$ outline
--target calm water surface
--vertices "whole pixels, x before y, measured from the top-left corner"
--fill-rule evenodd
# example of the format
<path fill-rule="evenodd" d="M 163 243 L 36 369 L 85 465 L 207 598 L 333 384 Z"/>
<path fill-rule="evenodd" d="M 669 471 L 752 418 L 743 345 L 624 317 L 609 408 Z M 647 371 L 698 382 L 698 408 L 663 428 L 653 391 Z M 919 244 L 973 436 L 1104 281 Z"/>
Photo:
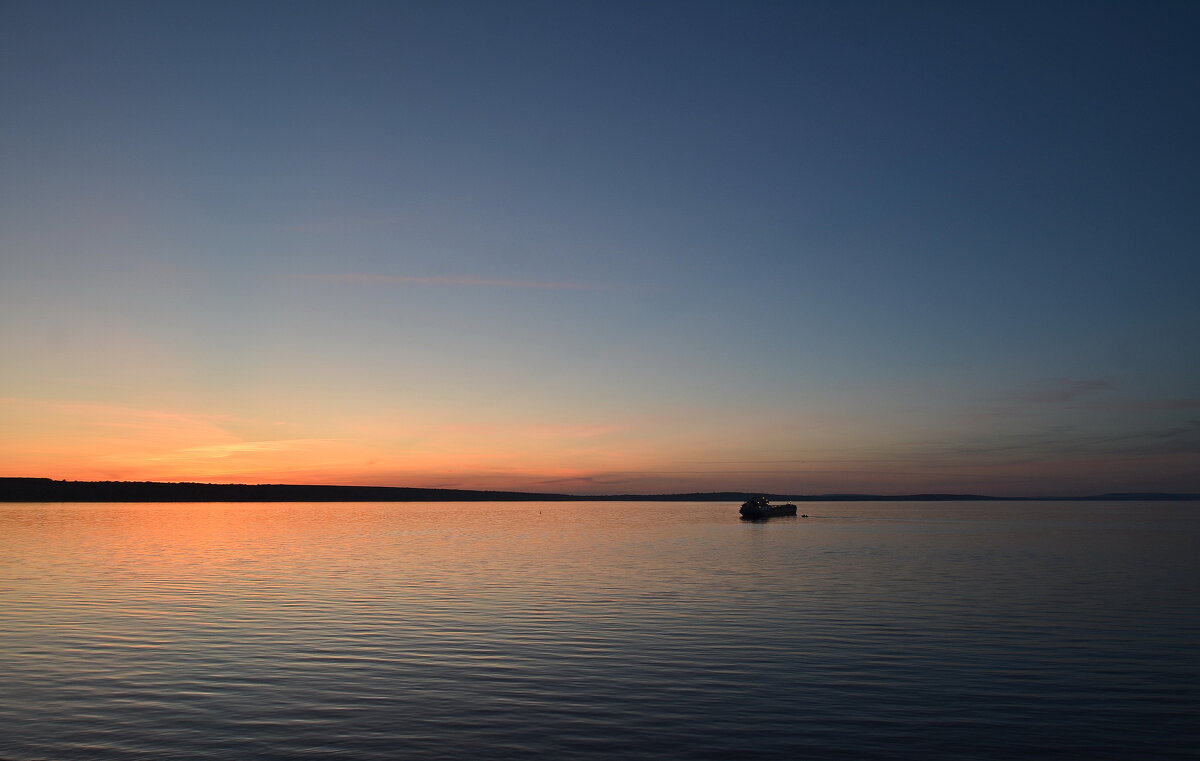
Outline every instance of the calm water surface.
<path fill-rule="evenodd" d="M 551 503 L 0 504 L 0 758 L 16 760 L 565 758 L 570 759 L 1028 759 L 1195 759 L 1200 745 L 1200 503 L 808 503 L 802 507 L 813 517 L 742 523 L 732 503 Z"/>

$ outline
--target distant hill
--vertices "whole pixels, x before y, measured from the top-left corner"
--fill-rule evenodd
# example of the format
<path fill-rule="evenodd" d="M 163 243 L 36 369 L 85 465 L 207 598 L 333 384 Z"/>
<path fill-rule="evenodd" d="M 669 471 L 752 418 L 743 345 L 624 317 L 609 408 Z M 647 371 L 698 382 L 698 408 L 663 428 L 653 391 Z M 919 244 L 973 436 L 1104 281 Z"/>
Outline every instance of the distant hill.
<path fill-rule="evenodd" d="M 694 493 L 644 495 L 630 494 L 578 497 L 573 499 L 587 499 L 601 501 L 746 501 L 752 497 L 762 495 L 775 502 L 884 501 L 1076 501 L 1080 500 L 1103 501 L 1145 501 L 1200 500 L 1200 494 L 1153 492 L 1125 493 L 1111 493 L 1098 495 L 1046 497 L 1041 496 L 1021 497 L 1001 497 L 973 494 L 927 493 L 891 495 L 843 493 L 807 495 L 774 494 L 759 492 L 706 492 Z"/>
<path fill-rule="evenodd" d="M 78 481 L 60 481 L 43 478 L 0 478 L 0 501 L 84 502 L 285 502 L 386 501 L 533 501 L 574 500 L 579 498 L 569 495 L 494 491 L 392 487 L 262 484 L 258 485 L 106 481 L 100 482 Z"/>
<path fill-rule="evenodd" d="M 742 502 L 761 493 L 757 492 L 714 492 L 667 494 L 575 495 L 568 494 L 399 487 L 261 484 L 223 484 L 110 481 L 69 481 L 44 478 L 0 478 L 0 502 L 309 502 L 374 501 L 414 502 L 457 501 L 687 501 Z M 1145 493 L 1114 493 L 1076 497 L 994 497 L 981 495 L 932 493 L 903 495 L 843 494 L 801 495 L 765 494 L 772 501 L 805 502 L 850 501 L 975 501 L 998 500 L 1200 500 L 1200 494 Z"/>
<path fill-rule="evenodd" d="M 592 497 L 589 499 L 616 501 L 744 501 L 756 496 L 762 495 L 773 501 L 888 501 L 995 500 L 1004 498 L 967 494 L 924 494 L 902 495 L 843 494 L 799 495 L 777 494 L 764 494 L 760 492 L 712 492 L 710 493 L 691 493 L 652 495 L 641 495 L 629 494 Z"/>
<path fill-rule="evenodd" d="M 1159 492 L 1137 492 L 1133 493 L 1112 493 L 1082 497 L 1078 499 L 1095 500 L 1110 500 L 1114 501 L 1129 500 L 1200 500 L 1200 494 L 1167 493 Z"/>

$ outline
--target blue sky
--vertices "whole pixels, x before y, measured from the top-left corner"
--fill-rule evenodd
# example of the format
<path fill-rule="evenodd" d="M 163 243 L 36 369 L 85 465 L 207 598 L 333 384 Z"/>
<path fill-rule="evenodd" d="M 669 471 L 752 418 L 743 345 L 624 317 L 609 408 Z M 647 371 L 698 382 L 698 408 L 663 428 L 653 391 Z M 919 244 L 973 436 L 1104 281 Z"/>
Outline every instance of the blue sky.
<path fill-rule="evenodd" d="M 1199 152 L 1196 147 L 1199 9 L 1193 3 L 13 3 L 4 6 L 0 46 L 1 253 L 6 457 L 13 475 L 496 487 L 590 492 L 737 489 L 806 492 L 939 490 L 1026 493 L 1159 489 L 1200 491 Z"/>

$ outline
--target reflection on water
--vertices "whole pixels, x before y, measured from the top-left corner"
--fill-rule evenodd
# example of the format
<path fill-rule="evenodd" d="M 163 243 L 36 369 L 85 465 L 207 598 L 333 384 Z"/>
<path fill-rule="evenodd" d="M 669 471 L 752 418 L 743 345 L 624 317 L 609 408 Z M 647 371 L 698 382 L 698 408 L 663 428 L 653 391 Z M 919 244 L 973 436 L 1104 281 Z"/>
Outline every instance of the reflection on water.
<path fill-rule="evenodd" d="M 736 505 L 703 503 L 257 503 L 253 504 L 0 504 L 0 757 L 7 759 L 254 759 L 611 758 L 1190 758 L 1199 746 L 1200 643 L 1200 503 L 810 503 L 809 518 L 742 523 Z"/>

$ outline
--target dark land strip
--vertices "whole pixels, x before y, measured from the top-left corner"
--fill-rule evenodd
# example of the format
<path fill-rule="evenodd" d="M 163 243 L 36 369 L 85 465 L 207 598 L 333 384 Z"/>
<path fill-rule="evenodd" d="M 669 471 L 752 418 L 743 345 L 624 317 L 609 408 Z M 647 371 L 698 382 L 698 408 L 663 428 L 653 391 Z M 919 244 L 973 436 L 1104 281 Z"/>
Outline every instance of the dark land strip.
<path fill-rule="evenodd" d="M 664 494 L 575 495 L 566 494 L 400 487 L 266 484 L 230 484 L 55 480 L 48 478 L 10 478 L 0 478 L 0 502 L 331 502 L 376 501 L 412 502 L 512 501 L 743 501 L 759 494 L 754 492 L 716 492 Z M 791 494 L 766 494 L 773 501 L 973 501 L 1008 500 L 1200 500 L 1200 494 L 1182 494 L 1155 492 L 1115 493 L 1072 497 L 997 497 L 969 494 L 912 494 L 906 495 L 838 494 L 805 495 Z"/>

